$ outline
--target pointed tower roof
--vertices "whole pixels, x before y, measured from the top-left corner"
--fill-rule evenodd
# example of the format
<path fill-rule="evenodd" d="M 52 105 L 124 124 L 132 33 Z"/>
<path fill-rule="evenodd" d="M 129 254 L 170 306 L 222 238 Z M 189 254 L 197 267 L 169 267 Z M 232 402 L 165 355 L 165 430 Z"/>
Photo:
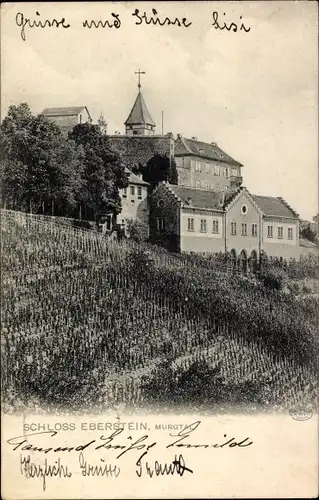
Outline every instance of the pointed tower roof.
<path fill-rule="evenodd" d="M 150 125 L 155 127 L 155 124 L 148 110 L 141 92 L 139 91 L 136 99 L 128 118 L 125 122 L 125 125 L 138 125 L 145 124 Z"/>

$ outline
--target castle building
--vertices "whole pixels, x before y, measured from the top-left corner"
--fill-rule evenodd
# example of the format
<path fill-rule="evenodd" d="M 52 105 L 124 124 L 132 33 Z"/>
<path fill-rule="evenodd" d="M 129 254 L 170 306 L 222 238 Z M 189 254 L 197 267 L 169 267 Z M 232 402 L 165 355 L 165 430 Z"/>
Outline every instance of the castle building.
<path fill-rule="evenodd" d="M 116 220 L 126 229 L 129 220 L 140 220 L 148 228 L 151 241 L 164 246 L 170 250 L 180 252 L 212 253 L 221 252 L 230 254 L 232 259 L 247 268 L 247 262 L 256 263 L 264 251 L 269 256 L 300 260 L 299 227 L 299 216 L 282 198 L 254 195 L 242 186 L 243 181 L 242 172 L 243 165 L 221 149 L 216 142 L 206 143 L 194 137 L 186 138 L 178 133 L 175 141 L 172 133 L 157 135 L 155 131 L 156 125 L 150 114 L 141 91 L 140 76 L 143 72 L 138 71 L 138 93 L 130 113 L 125 122 L 125 134 L 108 136 L 111 147 L 118 151 L 125 165 L 128 178 L 128 188 L 120 190 L 122 209 Z M 162 182 L 149 194 L 149 184 L 131 170 L 146 166 L 147 162 L 156 155 L 167 156 L 171 162 L 174 157 L 177 167 L 178 179 L 177 186 Z M 76 108 L 52 108 L 42 111 L 45 116 L 65 129 L 72 128 L 79 123 L 92 122 L 88 109 L 84 106 Z"/>
<path fill-rule="evenodd" d="M 126 135 L 154 135 L 155 124 L 148 110 L 141 92 L 139 87 L 139 91 L 129 116 L 125 122 L 126 131 Z"/>
<path fill-rule="evenodd" d="M 48 108 L 44 109 L 42 113 L 50 122 L 54 123 L 60 127 L 62 131 L 66 134 L 74 128 L 77 124 L 92 123 L 92 119 L 90 114 L 86 106 L 80 106 L 76 107 L 70 107 Z"/>
<path fill-rule="evenodd" d="M 136 175 L 127 168 L 125 170 L 128 177 L 128 186 L 120 191 L 122 206 L 122 210 L 117 219 L 127 234 L 127 228 L 129 220 L 139 220 L 144 223 L 148 229 L 149 221 L 148 183 L 142 180 L 141 176 Z"/>
<path fill-rule="evenodd" d="M 178 184 L 184 186 L 216 191 L 223 191 L 230 187 L 238 187 L 242 184 L 241 168 L 244 166 L 232 158 L 218 147 L 215 142 L 207 143 L 198 140 L 194 136 L 190 139 L 185 138 L 178 134 L 177 139 L 175 143 L 174 154 L 178 172 Z"/>
<path fill-rule="evenodd" d="M 281 198 L 251 195 L 245 187 L 230 188 L 222 192 L 211 191 L 183 186 L 160 183 L 150 196 L 150 236 L 152 241 L 165 247 L 170 250 L 179 252 L 212 253 L 220 252 L 229 253 L 234 260 L 242 261 L 244 266 L 249 260 L 253 262 L 258 260 L 263 251 L 268 255 L 285 259 L 294 258 L 298 261 L 300 257 L 299 238 L 299 223 L 298 216 L 290 206 Z"/>
<path fill-rule="evenodd" d="M 126 167 L 130 169 L 145 166 L 150 159 L 156 154 L 167 156 L 170 160 L 174 155 L 174 141 L 173 134 L 169 133 L 165 135 L 154 134 L 156 125 L 151 116 L 148 110 L 143 96 L 141 92 L 141 85 L 139 79 L 138 88 L 138 94 L 128 117 L 125 122 L 125 134 L 108 135 L 112 147 L 120 153 Z"/>

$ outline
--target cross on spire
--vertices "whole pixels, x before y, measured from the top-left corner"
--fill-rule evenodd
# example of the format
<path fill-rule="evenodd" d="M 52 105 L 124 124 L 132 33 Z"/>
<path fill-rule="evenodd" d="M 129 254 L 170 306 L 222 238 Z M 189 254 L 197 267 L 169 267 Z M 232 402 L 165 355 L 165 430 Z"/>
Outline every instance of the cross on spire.
<path fill-rule="evenodd" d="M 140 91 L 141 86 L 140 79 L 140 75 L 145 74 L 145 72 L 144 71 L 140 71 L 140 69 L 136 72 L 134 73 L 138 75 L 138 87 Z"/>

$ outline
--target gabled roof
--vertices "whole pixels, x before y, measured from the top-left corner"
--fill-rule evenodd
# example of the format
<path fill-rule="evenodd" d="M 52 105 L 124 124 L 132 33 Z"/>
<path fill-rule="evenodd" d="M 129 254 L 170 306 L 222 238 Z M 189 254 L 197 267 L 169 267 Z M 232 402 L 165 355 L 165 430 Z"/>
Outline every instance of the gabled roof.
<path fill-rule="evenodd" d="M 194 208 L 207 209 L 212 209 L 216 210 L 223 211 L 224 207 L 237 192 L 238 190 L 231 189 L 223 192 L 219 192 L 211 191 L 200 189 L 181 186 L 179 185 L 165 184 L 168 190 L 174 194 L 184 205 Z"/>
<path fill-rule="evenodd" d="M 131 184 L 135 184 L 148 186 L 149 184 L 135 174 L 129 169 L 126 166 L 125 171 L 126 175 L 127 173 L 128 178 L 128 182 Z"/>
<path fill-rule="evenodd" d="M 66 107 L 50 108 L 46 108 L 42 111 L 42 115 L 51 117 L 58 116 L 76 116 L 81 113 L 84 109 L 86 110 L 90 118 L 91 118 L 90 114 L 86 106 L 79 106 L 75 107 Z"/>
<path fill-rule="evenodd" d="M 139 125 L 144 124 L 151 125 L 155 127 L 155 124 L 153 120 L 150 115 L 141 92 L 139 92 L 133 106 L 129 116 L 125 122 L 125 125 Z"/>
<path fill-rule="evenodd" d="M 263 213 L 264 215 L 268 216 L 272 216 L 293 218 L 297 219 L 298 215 L 282 198 L 278 197 L 263 196 L 255 195 L 251 195 L 255 202 Z"/>
<path fill-rule="evenodd" d="M 184 138 L 179 134 L 175 144 L 175 156 L 185 156 L 189 155 L 201 157 L 208 159 L 211 159 L 227 163 L 228 164 L 236 166 L 241 166 L 243 165 L 232 158 L 218 147 L 217 143 L 207 143 L 193 139 Z"/>

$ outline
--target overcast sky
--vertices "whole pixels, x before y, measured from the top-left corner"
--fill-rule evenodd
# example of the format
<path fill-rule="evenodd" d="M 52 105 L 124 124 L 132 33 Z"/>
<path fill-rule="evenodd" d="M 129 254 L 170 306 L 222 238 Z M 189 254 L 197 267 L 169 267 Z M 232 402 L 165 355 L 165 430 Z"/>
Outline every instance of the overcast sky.
<path fill-rule="evenodd" d="M 243 164 L 244 184 L 252 193 L 284 197 L 303 218 L 311 219 L 318 211 L 318 99 L 317 2 L 265 2 L 194 2 L 70 3 L 15 3 L 2 6 L 1 36 L 2 48 L 2 118 L 6 113 L 9 105 L 27 102 L 36 114 L 46 107 L 86 105 L 95 121 L 102 111 L 108 123 L 108 133 L 124 132 L 124 124 L 137 94 L 137 79 L 134 72 L 139 68 L 147 73 L 142 76 L 142 91 L 152 117 L 157 125 L 157 132 L 161 134 L 161 111 L 164 110 L 164 132 L 180 133 L 209 142 L 215 141 L 226 152 Z M 162 19 L 166 16 L 184 18 L 192 22 L 191 27 L 135 25 L 137 18 L 131 15 L 136 8 L 150 16 L 154 7 Z M 21 37 L 21 28 L 15 23 L 18 12 L 31 19 L 65 19 L 70 28 L 25 28 L 25 42 Z M 121 28 L 88 29 L 82 27 L 82 21 L 89 19 L 112 21 L 111 12 L 120 15 Z M 250 33 L 215 30 L 212 12 L 217 10 L 221 26 L 223 21 L 240 23 L 240 15 Z"/>

